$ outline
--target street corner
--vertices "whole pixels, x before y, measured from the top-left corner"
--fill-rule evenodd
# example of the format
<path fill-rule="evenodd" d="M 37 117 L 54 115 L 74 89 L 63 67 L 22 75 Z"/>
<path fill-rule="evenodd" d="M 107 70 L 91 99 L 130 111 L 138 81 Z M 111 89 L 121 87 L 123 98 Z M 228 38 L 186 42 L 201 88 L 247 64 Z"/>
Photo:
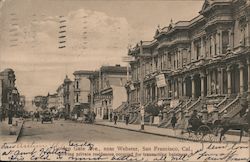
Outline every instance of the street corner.
<path fill-rule="evenodd" d="M 6 143 L 16 143 L 21 134 L 23 128 L 24 120 L 22 119 L 16 119 L 14 123 L 11 125 L 7 123 L 1 123 L 1 127 L 0 125 L 1 131 L 0 136 L 1 140 L 1 144 Z"/>

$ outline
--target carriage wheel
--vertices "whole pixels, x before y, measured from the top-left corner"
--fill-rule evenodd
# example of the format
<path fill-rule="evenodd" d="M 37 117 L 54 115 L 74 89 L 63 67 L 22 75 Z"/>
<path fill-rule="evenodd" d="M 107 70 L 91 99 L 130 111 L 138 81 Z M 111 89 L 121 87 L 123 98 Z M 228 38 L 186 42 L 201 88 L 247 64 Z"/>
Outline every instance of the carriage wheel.
<path fill-rule="evenodd" d="M 202 141 L 211 141 L 211 136 L 210 136 L 212 133 L 211 129 L 207 126 L 205 125 L 200 126 L 198 129 L 197 129 L 195 133 L 196 135 L 197 140 Z"/>
<path fill-rule="evenodd" d="M 219 140 L 219 135 L 218 128 L 216 127 L 212 129 L 212 133 L 207 135 L 208 137 L 208 141 L 214 142 L 218 142 Z"/>
<path fill-rule="evenodd" d="M 190 140 L 195 140 L 195 137 L 191 130 L 183 130 L 181 133 L 181 138 L 182 136 L 183 140 L 187 140 L 192 139 Z"/>

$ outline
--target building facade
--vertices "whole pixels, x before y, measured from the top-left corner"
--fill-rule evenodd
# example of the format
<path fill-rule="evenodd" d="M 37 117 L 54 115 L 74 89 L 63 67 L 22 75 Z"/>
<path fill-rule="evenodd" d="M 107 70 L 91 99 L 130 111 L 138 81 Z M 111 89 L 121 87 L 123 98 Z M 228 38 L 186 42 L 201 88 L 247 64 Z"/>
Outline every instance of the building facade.
<path fill-rule="evenodd" d="M 126 85 L 131 114 L 137 114 L 137 119 L 140 111 L 139 105 L 144 106 L 146 110 L 148 105 L 154 106 L 163 112 L 164 120 L 167 120 L 170 113 L 176 113 L 179 118 L 183 117 L 183 113 L 189 114 L 195 109 L 200 112 L 207 111 L 212 116 L 217 112 L 220 117 L 225 111 L 232 117 L 238 116 L 241 106 L 245 104 L 247 100 L 250 102 L 250 0 L 205 0 L 202 8 L 198 16 L 189 21 L 170 22 L 169 26 L 157 29 L 153 41 L 142 41 L 128 51 L 128 55 L 134 57 L 134 61 L 130 63 L 132 71 L 132 81 Z"/>
<path fill-rule="evenodd" d="M 57 97 L 57 106 L 59 107 L 57 107 L 59 111 L 65 110 L 64 109 L 64 99 L 63 92 L 64 88 L 63 90 L 63 84 L 62 84 L 57 88 L 56 92 L 57 92 L 58 99 Z"/>
<path fill-rule="evenodd" d="M 57 93 L 51 94 L 48 93 L 47 100 L 47 102 L 48 108 L 52 110 L 52 109 L 55 110 L 57 109 L 58 105 L 58 97 Z"/>
<path fill-rule="evenodd" d="M 47 96 L 42 96 L 38 95 L 40 96 L 35 96 L 33 102 L 32 100 L 32 105 L 35 105 L 36 109 L 36 111 L 42 111 L 46 109 L 47 109 Z"/>
<path fill-rule="evenodd" d="M 24 111 L 26 104 L 26 97 L 24 95 L 20 95 L 19 100 L 19 111 L 22 112 Z"/>
<path fill-rule="evenodd" d="M 65 117 L 69 117 L 69 118 L 71 117 L 71 113 L 74 107 L 74 82 L 69 79 L 67 75 L 66 76 L 64 80 L 63 86 L 64 106 L 65 110 L 64 108 Z"/>
<path fill-rule="evenodd" d="M 124 87 L 127 81 L 127 67 L 123 67 L 119 65 L 114 65 L 116 66 L 103 66 L 97 71 L 93 72 L 93 74 L 89 76 L 90 82 L 90 95 L 89 93 L 90 103 L 91 109 L 96 113 L 96 117 L 99 119 L 110 119 L 110 113 L 113 113 L 123 102 L 127 100 L 127 95 L 126 90 Z"/>
<path fill-rule="evenodd" d="M 1 111 L 3 118 L 4 118 L 8 116 L 10 120 L 9 119 L 9 124 L 11 120 L 12 122 L 12 117 L 17 115 L 17 112 L 19 108 L 19 93 L 16 87 L 15 83 L 16 79 L 15 76 L 15 72 L 11 69 L 5 69 L 4 71 L 0 72 L 0 79 L 2 83 L 1 85 L 2 89 L 1 102 Z"/>
<path fill-rule="evenodd" d="M 94 71 L 81 70 L 80 71 L 76 71 L 72 74 L 75 76 L 75 88 L 74 86 L 75 90 L 75 102 L 78 103 L 88 103 L 88 95 L 90 91 L 90 82 L 88 78 L 93 72 Z"/>
<path fill-rule="evenodd" d="M 3 109 L 2 98 L 3 86 L 3 82 L 1 78 L 0 81 L 0 121 L 4 120 L 3 119 Z"/>

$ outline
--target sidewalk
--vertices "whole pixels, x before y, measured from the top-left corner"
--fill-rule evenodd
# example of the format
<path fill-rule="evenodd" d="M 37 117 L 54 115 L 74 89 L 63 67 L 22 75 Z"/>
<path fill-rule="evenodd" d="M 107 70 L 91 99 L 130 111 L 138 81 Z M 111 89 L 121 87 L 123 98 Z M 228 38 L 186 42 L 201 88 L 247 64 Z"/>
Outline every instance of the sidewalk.
<path fill-rule="evenodd" d="M 95 124 L 98 125 L 111 127 L 133 131 L 150 134 L 156 135 L 169 137 L 172 138 L 176 138 L 182 140 L 186 140 L 199 142 L 201 141 L 199 135 L 194 135 L 192 132 L 190 137 L 188 134 L 189 133 L 186 133 L 182 134 L 180 129 L 176 130 L 165 128 L 159 128 L 155 126 L 151 126 L 147 125 L 144 126 L 144 130 L 140 130 L 140 125 L 132 124 L 126 125 L 126 124 L 122 122 L 118 122 L 115 126 L 113 122 L 105 121 L 101 120 L 103 121 L 96 121 Z M 206 135 L 202 140 L 202 141 L 207 142 L 219 142 L 219 136 L 210 135 Z M 240 137 L 236 135 L 230 135 L 226 134 L 226 139 L 223 140 L 223 142 L 238 142 Z M 249 138 L 250 137 L 243 136 L 242 138 L 242 142 L 248 142 Z"/>
<path fill-rule="evenodd" d="M 12 130 L 13 129 L 15 133 L 14 135 L 10 135 L 10 125 L 8 125 L 8 118 L 6 119 L 0 123 L 0 136 L 1 142 L 0 141 L 1 146 L 2 144 L 7 142 L 8 143 L 15 143 L 17 140 L 21 132 L 21 130 L 23 126 L 24 120 L 17 118 L 13 118 L 13 124 L 16 124 L 16 120 L 18 124 L 17 126 L 12 126 Z"/>

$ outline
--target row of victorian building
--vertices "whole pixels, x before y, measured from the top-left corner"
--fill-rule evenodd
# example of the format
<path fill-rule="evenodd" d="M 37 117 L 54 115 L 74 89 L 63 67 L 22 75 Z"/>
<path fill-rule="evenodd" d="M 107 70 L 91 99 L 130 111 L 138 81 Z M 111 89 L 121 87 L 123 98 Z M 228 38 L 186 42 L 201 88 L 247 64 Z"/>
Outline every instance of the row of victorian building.
<path fill-rule="evenodd" d="M 36 96 L 33 103 L 41 110 L 47 109 L 47 108 L 56 113 L 61 112 L 67 117 L 73 119 L 77 119 L 81 120 L 89 111 L 94 111 L 97 119 L 109 119 L 111 114 L 113 114 L 115 109 L 120 108 L 126 103 L 127 99 L 127 95 L 126 91 L 125 86 L 129 78 L 127 67 L 123 67 L 119 65 L 113 66 L 104 66 L 100 67 L 100 69 L 95 71 L 83 70 L 75 71 L 73 74 L 75 79 L 71 80 L 67 75 L 62 84 L 57 88 L 56 93 L 45 96 Z"/>
<path fill-rule="evenodd" d="M 90 110 L 95 112 L 98 118 L 105 119 L 109 119 L 112 112 L 117 112 L 122 120 L 125 114 L 130 114 L 130 123 L 135 123 L 140 122 L 142 106 L 145 113 L 145 122 L 157 123 L 163 126 L 168 126 L 171 117 L 174 112 L 177 116 L 179 124 L 184 117 L 190 115 L 193 110 L 197 110 L 203 116 L 203 120 L 209 120 L 219 118 L 225 113 L 232 118 L 237 116 L 243 107 L 250 104 L 250 0 L 205 0 L 201 10 L 198 16 L 189 21 L 181 21 L 174 23 L 172 20 L 168 26 L 162 28 L 158 27 L 152 41 L 141 41 L 127 51 L 130 58 L 130 69 L 118 65 L 114 66 L 102 66 L 98 71 L 91 71 L 83 70 L 74 72 L 74 80 L 72 81 L 67 77 L 57 90 L 57 96 L 62 99 L 57 102 L 58 106 L 63 108 L 67 114 L 71 115 L 75 113 L 78 117 L 85 113 L 84 110 Z"/>
<path fill-rule="evenodd" d="M 128 55 L 134 58 L 130 63 L 132 79 L 126 86 L 128 94 L 128 108 L 131 115 L 131 123 L 140 121 L 140 106 L 144 106 L 147 119 L 147 112 L 151 112 L 148 116 L 159 113 L 159 119 L 161 126 L 168 126 L 172 112 L 176 114 L 179 122 L 183 119 L 183 116 L 188 115 L 194 110 L 196 110 L 203 115 L 203 119 L 210 119 L 219 118 L 224 112 L 232 118 L 237 116 L 243 107 L 250 103 L 250 0 L 205 0 L 201 10 L 198 16 L 189 21 L 180 21 L 175 23 L 171 20 L 169 26 L 157 29 L 152 41 L 141 41 L 132 48 L 129 49 Z"/>
<path fill-rule="evenodd" d="M 0 72 L 0 121 L 2 121 L 6 119 L 7 118 L 9 118 L 9 124 L 12 124 L 12 118 L 15 117 L 22 117 L 24 111 L 25 101 L 25 96 L 21 95 L 20 94 L 15 84 L 16 79 L 14 70 L 10 69 L 5 69 L 4 71 Z"/>

